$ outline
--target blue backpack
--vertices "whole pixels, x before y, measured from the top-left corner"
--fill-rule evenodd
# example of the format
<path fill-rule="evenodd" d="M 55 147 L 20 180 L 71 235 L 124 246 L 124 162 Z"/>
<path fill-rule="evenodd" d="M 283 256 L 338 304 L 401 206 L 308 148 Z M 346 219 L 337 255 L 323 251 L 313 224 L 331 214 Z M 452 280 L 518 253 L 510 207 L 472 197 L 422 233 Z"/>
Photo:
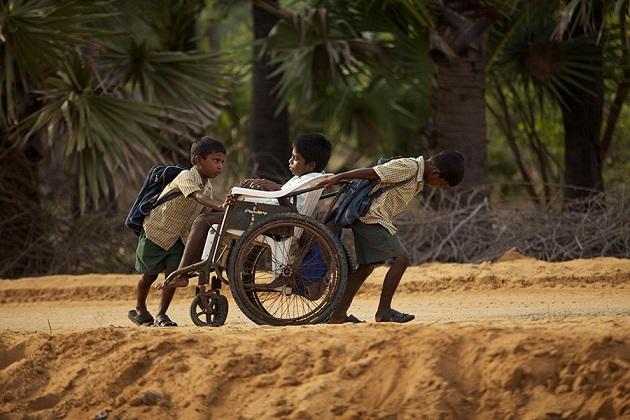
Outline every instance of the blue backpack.
<path fill-rule="evenodd" d="M 328 271 L 328 268 L 326 262 L 321 254 L 321 250 L 317 244 L 314 244 L 307 252 L 303 260 L 299 270 L 300 281 L 297 288 L 297 293 L 303 296 L 306 294 L 306 287 L 317 283 L 323 281 Z"/>
<path fill-rule="evenodd" d="M 334 213 L 329 218 L 333 218 L 336 225 L 343 228 L 348 228 L 357 220 L 366 214 L 375 199 L 383 193 L 406 183 L 417 177 L 417 174 L 406 180 L 388 185 L 373 193 L 371 192 L 379 182 L 378 180 L 369 180 L 365 179 L 355 180 L 350 183 L 348 188 Z M 381 165 L 399 157 L 392 158 L 382 158 L 377 161 L 376 165 Z M 417 171 L 419 170 L 419 163 L 414 159 L 417 166 Z"/>
<path fill-rule="evenodd" d="M 158 200 L 159 196 L 166 186 L 185 168 L 178 165 L 169 166 L 167 165 L 157 164 L 151 168 L 136 199 L 131 208 L 125 220 L 125 225 L 139 236 L 143 228 L 143 221 L 153 209 L 166 202 L 182 194 L 179 190 L 174 191 L 167 194 Z"/>

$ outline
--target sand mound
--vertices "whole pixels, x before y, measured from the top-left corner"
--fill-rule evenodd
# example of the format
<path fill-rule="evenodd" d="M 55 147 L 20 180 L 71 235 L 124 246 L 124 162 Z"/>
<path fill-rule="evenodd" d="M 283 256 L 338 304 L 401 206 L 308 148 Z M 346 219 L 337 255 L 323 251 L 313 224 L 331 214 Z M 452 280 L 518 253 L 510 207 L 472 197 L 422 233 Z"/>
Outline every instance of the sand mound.
<path fill-rule="evenodd" d="M 397 293 L 404 294 L 413 294 L 419 292 L 443 291 L 482 290 L 501 288 L 546 287 L 580 287 L 589 286 L 627 288 L 630 284 L 630 260 L 611 258 L 599 258 L 553 263 L 518 257 L 516 253 L 507 252 L 506 256 L 507 260 L 494 263 L 486 262 L 479 264 L 454 264 L 432 263 L 408 268 Z M 133 299 L 138 275 L 94 274 L 80 276 L 62 275 L 14 280 L 0 281 L 0 303 L 63 301 L 108 301 Z M 380 294 L 382 283 L 387 267 L 379 267 L 358 293 L 369 296 Z M 177 293 L 176 297 L 190 299 L 191 293 Z M 153 291 L 150 296 L 154 299 L 160 294 Z"/>
<path fill-rule="evenodd" d="M 502 288 L 521 288 L 534 287 L 539 288 L 572 287 L 625 288 L 630 286 L 630 260 L 604 257 L 551 263 L 526 257 L 520 258 L 508 253 L 511 257 L 497 263 L 483 262 L 479 264 L 431 263 L 408 268 L 397 292 L 411 294 L 419 292 L 483 290 Z M 379 267 L 360 290 L 362 294 L 374 295 L 380 294 L 381 286 L 387 267 Z"/>
<path fill-rule="evenodd" d="M 500 257 L 497 260 L 497 262 L 504 262 L 520 260 L 534 260 L 536 259 L 522 254 L 515 248 L 512 248 L 507 251 Z"/>
<path fill-rule="evenodd" d="M 56 334 L 0 332 L 0 418 L 21 418 L 28 412 L 35 418 L 65 417 L 92 418 L 99 414 L 113 418 L 314 418 L 340 416 L 347 418 L 419 417 L 436 418 L 581 418 L 610 418 L 630 416 L 630 319 L 586 320 L 551 325 L 540 322 L 518 327 L 511 323 L 385 326 L 379 325 L 241 329 L 237 328 L 175 330 L 106 328 L 73 333 Z"/>
<path fill-rule="evenodd" d="M 509 251 L 500 262 L 475 264 L 427 264 L 409 269 L 393 302 L 399 309 L 417 314 L 417 321 L 406 325 L 372 324 L 278 328 L 253 326 L 232 302 L 227 325 L 217 329 L 182 327 L 173 329 L 118 327 L 105 325 L 130 325 L 125 313 L 132 303 L 137 275 L 56 276 L 0 282 L 0 419 L 97 418 L 350 418 L 630 418 L 630 260 L 607 258 L 550 263 L 529 259 Z M 372 320 L 386 267 L 380 267 L 368 280 L 351 309 L 355 315 Z M 169 311 L 180 323 L 186 319 L 193 288 L 181 292 Z M 159 294 L 151 293 L 152 309 Z"/>

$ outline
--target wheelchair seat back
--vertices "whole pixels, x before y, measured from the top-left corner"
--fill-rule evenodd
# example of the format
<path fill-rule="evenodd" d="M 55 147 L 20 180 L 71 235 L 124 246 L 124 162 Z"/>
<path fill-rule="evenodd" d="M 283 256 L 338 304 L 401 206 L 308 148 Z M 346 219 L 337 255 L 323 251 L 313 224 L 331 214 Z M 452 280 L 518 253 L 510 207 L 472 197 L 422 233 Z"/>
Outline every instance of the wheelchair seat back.
<path fill-rule="evenodd" d="M 272 214 L 287 212 L 298 212 L 294 207 L 289 207 L 285 206 L 243 201 L 237 201 L 231 205 L 227 211 L 224 222 L 225 226 L 224 229 L 228 231 L 244 231 L 248 229 L 261 219 Z M 292 235 L 293 233 L 284 229 L 278 229 L 276 233 L 275 229 L 274 232 L 280 239 L 286 238 Z"/>
<path fill-rule="evenodd" d="M 255 202 L 256 198 L 265 199 L 276 199 L 300 190 L 312 187 L 326 178 L 327 174 L 322 174 L 306 179 L 302 182 L 291 187 L 275 191 L 263 191 L 236 187 L 232 188 L 231 193 L 241 195 L 241 198 L 252 198 L 255 200 L 248 201 L 239 200 L 232 204 L 228 210 L 224 219 L 225 227 L 224 231 L 235 236 L 239 236 L 261 218 L 274 213 L 291 211 L 297 212 L 296 208 Z M 305 200 L 299 212 L 310 217 L 313 213 L 324 189 L 316 189 L 305 193 Z M 202 260 L 206 260 L 210 255 L 215 236 L 219 230 L 219 225 L 213 225 L 209 231 L 202 255 Z M 278 239 L 284 239 L 294 234 L 301 234 L 298 232 L 278 231 Z"/>

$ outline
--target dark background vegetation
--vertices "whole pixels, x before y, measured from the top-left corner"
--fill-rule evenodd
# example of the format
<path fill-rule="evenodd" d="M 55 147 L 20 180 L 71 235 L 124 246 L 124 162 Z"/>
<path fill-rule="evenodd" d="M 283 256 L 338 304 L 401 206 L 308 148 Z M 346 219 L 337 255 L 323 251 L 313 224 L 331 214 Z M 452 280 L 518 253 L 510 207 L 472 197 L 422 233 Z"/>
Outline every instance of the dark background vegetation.
<path fill-rule="evenodd" d="M 219 196 L 244 177 L 259 176 L 285 181 L 291 138 L 304 131 L 324 132 L 335 145 L 328 172 L 368 165 L 380 156 L 431 154 L 444 149 L 460 149 L 467 157 L 464 184 L 453 192 L 426 191 L 399 220 L 401 235 L 415 263 L 434 260 L 467 262 L 495 258 L 511 248 L 548 261 L 603 255 L 630 257 L 630 201 L 627 186 L 630 156 L 628 96 L 630 89 L 629 0 L 440 0 L 280 0 L 94 0 L 0 0 L 0 277 L 13 277 L 55 273 L 132 272 L 136 237 L 121 223 L 149 167 L 158 162 L 186 163 L 191 139 L 206 134 L 223 140 L 228 148 L 228 170 L 214 181 Z"/>

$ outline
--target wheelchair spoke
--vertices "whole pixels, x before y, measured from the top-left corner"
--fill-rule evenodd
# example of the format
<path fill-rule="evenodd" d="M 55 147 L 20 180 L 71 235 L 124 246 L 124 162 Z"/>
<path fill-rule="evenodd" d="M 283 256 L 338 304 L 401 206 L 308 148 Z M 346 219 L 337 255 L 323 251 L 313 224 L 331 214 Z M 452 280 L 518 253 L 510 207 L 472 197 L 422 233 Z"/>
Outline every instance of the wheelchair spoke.
<path fill-rule="evenodd" d="M 258 323 L 277 325 L 302 324 L 321 319 L 331 311 L 330 303 L 333 298 L 338 301 L 345 286 L 346 267 L 345 256 L 341 247 L 323 225 L 301 215 L 288 216 L 284 213 L 265 218 L 265 223 L 258 224 L 240 238 L 230 256 L 229 271 L 230 287 L 237 303 L 248 317 Z M 342 285 L 340 285 L 340 275 L 344 276 Z"/>
<path fill-rule="evenodd" d="M 269 305 L 270 308 L 274 306 L 278 301 L 281 295 L 279 294 L 281 293 L 275 293 L 271 299 L 266 301 L 266 302 L 270 302 Z"/>

